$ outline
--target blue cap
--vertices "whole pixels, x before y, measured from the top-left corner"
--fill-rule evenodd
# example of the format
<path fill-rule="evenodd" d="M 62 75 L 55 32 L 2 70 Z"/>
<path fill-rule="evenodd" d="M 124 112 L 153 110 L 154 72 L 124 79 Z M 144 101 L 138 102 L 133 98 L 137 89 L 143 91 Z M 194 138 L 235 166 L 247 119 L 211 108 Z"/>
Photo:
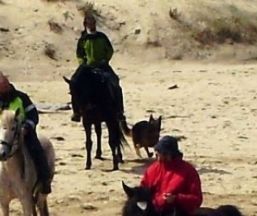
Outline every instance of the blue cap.
<path fill-rule="evenodd" d="M 155 146 L 154 149 L 161 154 L 175 156 L 182 156 L 183 154 L 179 151 L 178 146 L 178 142 L 176 138 L 171 136 L 163 136 Z"/>

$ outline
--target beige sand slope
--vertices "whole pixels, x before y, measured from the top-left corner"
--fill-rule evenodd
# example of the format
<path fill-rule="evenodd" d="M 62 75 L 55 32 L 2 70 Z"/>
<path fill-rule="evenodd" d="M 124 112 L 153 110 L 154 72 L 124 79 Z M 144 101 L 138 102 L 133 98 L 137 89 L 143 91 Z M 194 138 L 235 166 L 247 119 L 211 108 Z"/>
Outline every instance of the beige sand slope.
<path fill-rule="evenodd" d="M 107 32 L 111 37 L 116 50 L 112 65 L 120 76 L 124 92 L 126 112 L 129 124 L 147 118 L 151 114 L 164 116 L 162 135 L 170 134 L 182 135 L 187 138 L 180 143 L 186 159 L 195 164 L 201 176 L 204 195 L 204 206 L 217 206 L 221 204 L 236 204 L 248 216 L 255 216 L 257 203 L 256 195 L 257 173 L 256 163 L 257 99 L 256 81 L 257 77 L 257 65 L 253 60 L 256 56 L 255 45 L 225 43 L 221 45 L 202 47 L 187 34 L 169 15 L 169 8 L 177 8 L 183 19 L 188 22 L 197 18 L 196 14 L 208 13 L 207 7 L 212 9 L 219 8 L 223 15 L 231 13 L 230 6 L 238 8 L 247 14 L 256 13 L 257 1 L 217 1 L 208 4 L 204 1 L 136 1 L 129 2 L 112 0 L 99 0 L 94 3 L 103 16 L 108 18 L 108 22 L 103 22 L 99 27 Z M 9 31 L 0 31 L 0 69 L 6 72 L 17 87 L 29 93 L 35 103 L 65 103 L 70 101 L 66 84 L 62 80 L 62 75 L 71 75 L 77 64 L 74 53 L 76 43 L 81 27 L 81 18 L 75 6 L 81 2 L 69 1 L 48 2 L 35 0 L 3 0 L 4 4 L 0 4 L 0 27 Z M 70 110 L 40 115 L 38 131 L 50 137 L 55 146 L 57 158 L 56 162 L 57 170 L 53 185 L 53 192 L 49 198 L 49 204 L 52 215 L 90 215 L 94 216 L 107 215 L 120 215 L 125 198 L 120 182 L 124 180 L 131 185 L 137 185 L 143 172 L 150 161 L 138 159 L 133 149 L 125 149 L 124 155 L 126 163 L 122 165 L 120 171 L 112 172 L 105 171 L 112 167 L 110 150 L 107 143 L 107 133 L 104 128 L 103 143 L 105 161 L 93 160 L 93 168 L 89 171 L 84 170 L 85 151 L 84 146 L 85 135 L 81 124 L 70 123 Z M 61 34 L 49 30 L 48 20 L 59 23 L 62 28 Z M 51 59 L 44 54 L 45 46 L 53 47 L 56 53 L 55 59 Z M 16 201 L 11 209 L 13 215 L 22 215 L 20 206 Z M 171 90 L 167 88 L 176 84 L 179 88 Z M 58 141 L 57 137 L 63 137 L 64 141 Z M 180 57 L 183 60 L 173 60 Z"/>

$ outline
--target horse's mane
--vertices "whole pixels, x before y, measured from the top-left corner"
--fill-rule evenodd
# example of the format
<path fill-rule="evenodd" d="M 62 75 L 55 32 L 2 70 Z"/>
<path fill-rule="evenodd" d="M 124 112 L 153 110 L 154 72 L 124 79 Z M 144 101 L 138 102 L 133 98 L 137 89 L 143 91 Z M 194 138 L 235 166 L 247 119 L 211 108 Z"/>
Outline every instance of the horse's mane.
<path fill-rule="evenodd" d="M 100 69 L 93 69 L 87 66 L 80 66 L 75 73 L 79 72 L 79 79 L 77 79 L 76 83 L 71 83 L 70 85 L 71 93 L 78 103 L 80 107 L 86 108 L 87 107 L 93 107 L 99 112 L 104 116 L 108 118 L 113 118 L 110 116 L 114 116 L 116 112 L 116 109 L 113 109 L 114 105 L 112 94 L 107 80 L 108 80 Z M 92 114 L 89 115 L 92 116 Z"/>
<path fill-rule="evenodd" d="M 242 214 L 236 206 L 232 205 L 223 205 L 219 206 L 217 209 L 216 208 L 214 212 L 209 215 L 211 216 L 243 216 Z"/>
<path fill-rule="evenodd" d="M 136 216 L 149 215 L 154 216 L 158 214 L 154 211 L 154 208 L 151 202 L 151 192 L 149 189 L 142 187 L 138 187 L 130 188 L 125 185 L 125 188 L 123 184 L 124 191 L 126 192 L 126 193 L 128 197 L 127 201 L 125 203 L 122 211 L 122 215 L 125 216 Z M 145 203 L 145 206 L 140 206 L 140 203 Z"/>

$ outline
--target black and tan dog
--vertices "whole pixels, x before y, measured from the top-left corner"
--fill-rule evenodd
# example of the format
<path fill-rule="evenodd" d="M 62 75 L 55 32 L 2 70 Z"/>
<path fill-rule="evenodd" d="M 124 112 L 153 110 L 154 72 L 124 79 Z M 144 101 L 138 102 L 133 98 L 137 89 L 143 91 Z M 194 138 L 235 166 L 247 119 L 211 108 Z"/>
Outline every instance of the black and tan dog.
<path fill-rule="evenodd" d="M 132 129 L 128 127 L 127 123 L 125 121 L 122 125 L 123 130 L 126 135 L 132 137 L 133 142 L 136 152 L 139 157 L 142 157 L 140 153 L 140 148 L 144 147 L 146 151 L 149 158 L 153 156 L 153 152 L 149 152 L 148 147 L 154 147 L 154 145 L 158 142 L 160 134 L 162 116 L 158 117 L 160 118 L 154 119 L 151 113 L 149 120 L 147 121 L 140 121 L 133 125 Z"/>

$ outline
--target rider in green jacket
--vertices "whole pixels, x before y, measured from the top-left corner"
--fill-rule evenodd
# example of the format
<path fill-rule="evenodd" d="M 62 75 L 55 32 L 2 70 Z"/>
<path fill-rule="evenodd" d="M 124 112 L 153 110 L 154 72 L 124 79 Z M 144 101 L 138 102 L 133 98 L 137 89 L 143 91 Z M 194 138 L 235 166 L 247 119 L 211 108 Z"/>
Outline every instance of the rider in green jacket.
<path fill-rule="evenodd" d="M 51 193 L 51 176 L 50 169 L 48 165 L 46 156 L 44 151 L 37 136 L 36 129 L 39 119 L 38 112 L 36 106 L 32 102 L 28 95 L 25 93 L 16 89 L 9 81 L 5 75 L 0 71 L 0 112 L 5 109 L 17 111 L 15 110 L 20 109 L 19 119 L 22 125 L 25 143 L 28 151 L 34 163 L 37 170 L 39 180 L 41 184 L 41 193 L 46 194 Z"/>
<path fill-rule="evenodd" d="M 123 113 L 124 113 L 123 99 L 122 90 L 119 84 L 119 78 L 114 72 L 110 66 L 109 63 L 112 57 L 113 53 L 113 48 L 110 41 L 107 36 L 103 33 L 96 30 L 96 19 L 91 15 L 87 15 L 84 19 L 84 25 L 85 29 L 82 33 L 78 41 L 77 46 L 77 50 L 76 52 L 78 61 L 80 65 L 83 64 L 93 68 L 99 69 L 105 73 L 105 77 L 107 77 L 108 83 L 110 85 L 110 89 L 114 91 L 114 99 L 118 116 L 116 117 L 120 120 L 123 120 L 125 118 Z M 72 100 L 73 114 L 70 120 L 78 122 L 80 121 L 80 115 L 78 106 L 76 102 L 73 98 Z M 80 76 L 81 70 L 77 70 L 77 72 L 72 77 L 73 82 L 76 83 Z"/>

